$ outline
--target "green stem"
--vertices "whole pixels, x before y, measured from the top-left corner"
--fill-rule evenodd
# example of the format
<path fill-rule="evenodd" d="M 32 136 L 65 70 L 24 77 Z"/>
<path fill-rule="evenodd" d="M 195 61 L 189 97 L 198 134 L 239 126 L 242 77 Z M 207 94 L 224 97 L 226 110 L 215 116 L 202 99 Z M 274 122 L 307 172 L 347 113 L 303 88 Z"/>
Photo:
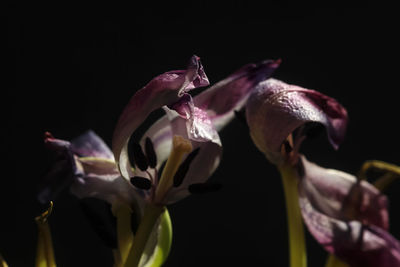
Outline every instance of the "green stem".
<path fill-rule="evenodd" d="M 349 266 L 345 263 L 341 261 L 332 254 L 329 254 L 325 267 L 347 267 Z"/>
<path fill-rule="evenodd" d="M 287 211 L 288 231 L 289 242 L 290 258 L 290 267 L 306 267 L 307 265 L 306 245 L 305 240 L 304 231 L 301 214 L 299 206 L 298 197 L 298 181 L 295 169 L 288 165 L 284 165 L 279 168 L 282 178 L 285 195 Z"/>
<path fill-rule="evenodd" d="M 130 251 L 127 259 L 125 263 L 125 267 L 135 267 L 139 266 L 140 260 L 144 250 L 147 242 L 160 215 L 165 211 L 165 207 L 148 204 L 145 208 L 143 217 L 142 217 L 137 231 L 134 238 L 133 244 Z"/>

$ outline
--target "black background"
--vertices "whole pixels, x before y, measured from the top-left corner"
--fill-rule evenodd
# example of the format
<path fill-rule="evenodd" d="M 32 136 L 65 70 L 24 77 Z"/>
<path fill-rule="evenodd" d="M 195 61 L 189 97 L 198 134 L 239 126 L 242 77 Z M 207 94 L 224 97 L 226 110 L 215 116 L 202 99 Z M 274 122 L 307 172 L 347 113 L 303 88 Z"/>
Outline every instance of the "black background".
<path fill-rule="evenodd" d="M 33 218 L 40 213 L 35 198 L 37 183 L 44 171 L 43 132 L 49 131 L 59 138 L 69 140 L 92 128 L 109 144 L 118 116 L 133 93 L 155 76 L 168 70 L 184 68 L 192 53 L 200 56 L 211 83 L 219 81 L 244 64 L 269 59 L 282 59 L 282 64 L 273 77 L 305 87 L 318 90 L 335 98 L 347 108 L 350 118 L 346 139 L 338 151 L 331 149 L 324 136 L 305 143 L 302 148 L 307 157 L 323 166 L 355 173 L 365 159 L 379 159 L 398 164 L 398 80 L 397 29 L 393 9 L 372 2 L 354 5 L 316 5 L 303 3 L 234 1 L 225 2 L 202 1 L 177 3 L 146 1 L 137 6 L 125 6 L 97 4 L 83 6 L 70 4 L 19 6 L 11 6 L 3 11 L 7 16 L 7 40 L 5 81 L 9 81 L 3 98 L 2 152 L 6 159 L 2 165 L 4 173 L 0 179 L 0 251 L 11 266 L 33 266 L 36 242 L 36 229 Z M 220 133 L 224 148 L 224 159 L 212 179 L 225 185 L 221 192 L 199 196 L 192 196 L 170 207 L 174 230 L 172 251 L 165 266 L 287 266 L 288 256 L 284 200 L 278 172 L 256 149 L 249 138 L 247 128 L 238 121 L 234 121 Z M 51 224 L 58 266 L 112 266 L 111 254 L 94 233 L 78 208 L 76 199 L 65 192 L 56 202 Z M 395 213 L 400 202 L 398 184 L 390 188 L 392 233 L 400 239 L 400 217 Z M 309 266 L 322 266 L 325 260 L 325 252 L 308 236 Z"/>

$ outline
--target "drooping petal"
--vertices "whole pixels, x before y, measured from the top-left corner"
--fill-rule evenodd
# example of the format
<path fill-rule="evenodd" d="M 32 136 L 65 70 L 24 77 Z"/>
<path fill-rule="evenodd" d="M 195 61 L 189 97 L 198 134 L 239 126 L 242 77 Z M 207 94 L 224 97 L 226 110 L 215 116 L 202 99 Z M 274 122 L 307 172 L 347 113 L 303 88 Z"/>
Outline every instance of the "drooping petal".
<path fill-rule="evenodd" d="M 84 171 L 84 175 L 75 180 L 75 181 L 71 186 L 71 192 L 79 198 L 94 197 L 104 200 L 111 204 L 118 202 L 124 203 L 128 205 L 135 203 L 141 199 L 137 190 L 134 189 L 125 178 L 121 177 L 116 165 L 113 161 L 99 158 L 82 158 L 78 160 L 82 166 Z"/>
<path fill-rule="evenodd" d="M 212 86 L 193 98 L 193 104 L 189 101 L 187 96 L 179 102 L 175 102 L 170 108 L 174 110 L 183 117 L 191 111 L 195 112 L 194 107 L 197 107 L 197 111 L 202 110 L 198 113 L 206 112 L 214 128 L 218 131 L 233 119 L 235 110 L 240 110 L 244 105 L 250 93 L 256 84 L 263 80 L 268 79 L 279 65 L 280 61 L 266 60 L 257 64 L 248 64 L 233 73 L 223 80 Z M 173 113 L 167 111 L 169 114 L 161 118 L 147 130 L 143 137 L 151 137 L 154 144 L 157 155 L 159 166 L 168 156 L 171 150 L 172 134 L 172 130 L 169 122 L 174 119 Z M 193 116 L 194 120 L 200 121 L 201 116 Z"/>
<path fill-rule="evenodd" d="M 281 147 L 284 142 L 292 132 L 307 123 L 312 122 L 321 124 L 326 128 L 329 140 L 335 150 L 344 138 L 347 124 L 347 111 L 337 101 L 316 91 L 302 88 L 294 85 L 290 85 L 278 80 L 270 79 L 262 82 L 255 88 L 248 100 L 246 107 L 246 116 L 252 138 L 258 149 L 262 151 L 270 161 L 276 164 L 280 164 L 283 160 L 281 153 Z"/>
<path fill-rule="evenodd" d="M 121 172 L 124 177 L 128 178 L 132 175 L 130 163 L 128 159 L 127 146 L 130 136 L 136 129 L 147 117 L 151 112 L 164 106 L 172 104 L 178 101 L 185 93 L 194 88 L 208 85 L 208 80 L 198 57 L 194 55 L 191 59 L 187 70 L 172 71 L 159 75 L 151 81 L 143 88 L 136 92 L 124 110 L 120 117 L 114 132 L 113 141 L 113 152 Z"/>
<path fill-rule="evenodd" d="M 227 77 L 201 93 L 194 98 L 194 104 L 202 110 L 206 110 L 210 117 L 215 128 L 219 131 L 233 118 L 235 110 L 240 110 L 244 105 L 251 92 L 258 83 L 269 78 L 279 66 L 281 60 L 266 60 L 257 64 L 249 64 L 244 66 Z"/>
<path fill-rule="evenodd" d="M 76 138 L 71 141 L 71 149 L 73 153 L 80 157 L 93 157 L 114 160 L 112 152 L 104 142 L 96 133 L 90 130 L 80 136 Z"/>
<path fill-rule="evenodd" d="M 371 224 L 387 230 L 389 226 L 388 201 L 385 195 L 381 194 L 374 186 L 365 181 L 359 181 L 353 175 L 337 170 L 323 168 L 315 164 L 310 162 L 302 155 L 301 160 L 303 166 L 304 174 L 299 183 L 299 189 L 312 205 L 316 209 L 326 215 L 337 219 L 344 220 L 356 219 L 366 224 Z"/>
<path fill-rule="evenodd" d="M 75 157 L 71 150 L 71 144 L 67 141 L 54 138 L 50 133 L 46 133 L 44 143 L 49 153 L 50 161 L 50 166 L 47 172 L 44 176 L 40 186 L 40 191 L 38 195 L 38 199 L 42 204 L 47 203 L 54 199 L 75 180 L 75 178 L 83 175 L 83 171 L 79 164 L 76 163 Z"/>
<path fill-rule="evenodd" d="M 309 201 L 306 197 L 300 195 L 300 206 L 305 223 L 308 229 L 314 237 L 324 248 L 328 252 L 334 254 L 339 258 L 354 267 L 372 267 L 379 266 L 383 267 L 396 266 L 400 266 L 400 243 L 386 231 L 379 227 L 372 225 L 367 225 L 363 224 L 359 221 L 342 221 L 326 215 L 318 211 Z"/>
<path fill-rule="evenodd" d="M 400 243 L 387 232 L 388 222 L 387 199 L 376 188 L 364 181 L 358 182 L 354 176 L 335 170 L 323 168 L 307 161 L 303 156 L 301 162 L 304 170 L 299 185 L 299 202 L 303 218 L 308 229 L 314 237 L 328 252 L 332 253 L 352 266 L 397 266 L 400 262 Z"/>

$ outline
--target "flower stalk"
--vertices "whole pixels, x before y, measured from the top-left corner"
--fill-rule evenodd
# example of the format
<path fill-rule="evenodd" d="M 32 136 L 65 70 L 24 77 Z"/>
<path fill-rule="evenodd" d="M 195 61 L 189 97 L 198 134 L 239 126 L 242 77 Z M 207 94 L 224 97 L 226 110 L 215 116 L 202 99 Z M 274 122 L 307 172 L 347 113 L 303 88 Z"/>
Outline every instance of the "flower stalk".
<path fill-rule="evenodd" d="M 333 254 L 329 254 L 325 267 L 348 267 L 350 266 L 340 260 L 334 255 Z"/>
<path fill-rule="evenodd" d="M 307 260 L 306 247 L 303 224 L 298 199 L 298 182 L 296 172 L 294 168 L 287 164 L 284 164 L 278 168 L 281 174 L 285 196 L 287 212 L 288 229 L 290 261 L 290 267 L 307 267 Z"/>
<path fill-rule="evenodd" d="M 124 266 L 127 267 L 134 267 L 139 266 L 140 260 L 144 250 L 147 242 L 152 232 L 154 227 L 160 216 L 165 210 L 165 206 L 159 206 L 151 204 L 147 204 L 145 208 L 143 217 L 142 217 L 136 234 L 134 238 L 134 241 Z"/>

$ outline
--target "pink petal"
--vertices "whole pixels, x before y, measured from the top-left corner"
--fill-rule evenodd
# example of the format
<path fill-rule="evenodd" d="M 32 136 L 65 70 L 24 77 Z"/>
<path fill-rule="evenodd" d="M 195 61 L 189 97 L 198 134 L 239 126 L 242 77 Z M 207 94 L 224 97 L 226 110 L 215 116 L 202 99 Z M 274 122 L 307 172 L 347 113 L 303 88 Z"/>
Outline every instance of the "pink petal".
<path fill-rule="evenodd" d="M 159 75 L 151 81 L 143 88 L 136 92 L 124 110 L 120 117 L 114 132 L 113 141 L 113 152 L 121 172 L 123 176 L 128 178 L 132 174 L 127 152 L 127 146 L 130 136 L 147 117 L 151 112 L 164 106 L 172 104 L 176 102 L 188 91 L 196 87 L 208 85 L 208 81 L 198 57 L 193 56 L 188 66 L 187 70 L 172 71 Z"/>
<path fill-rule="evenodd" d="M 252 138 L 257 147 L 263 152 L 272 163 L 279 164 L 283 159 L 281 153 L 281 146 L 286 139 L 293 131 L 309 122 L 316 122 L 322 124 L 326 128 L 329 140 L 333 147 L 337 148 L 344 138 L 347 124 L 347 112 L 337 101 L 316 91 L 305 89 L 294 85 L 290 85 L 278 80 L 270 79 L 260 83 L 250 96 L 246 106 L 246 116 Z"/>

